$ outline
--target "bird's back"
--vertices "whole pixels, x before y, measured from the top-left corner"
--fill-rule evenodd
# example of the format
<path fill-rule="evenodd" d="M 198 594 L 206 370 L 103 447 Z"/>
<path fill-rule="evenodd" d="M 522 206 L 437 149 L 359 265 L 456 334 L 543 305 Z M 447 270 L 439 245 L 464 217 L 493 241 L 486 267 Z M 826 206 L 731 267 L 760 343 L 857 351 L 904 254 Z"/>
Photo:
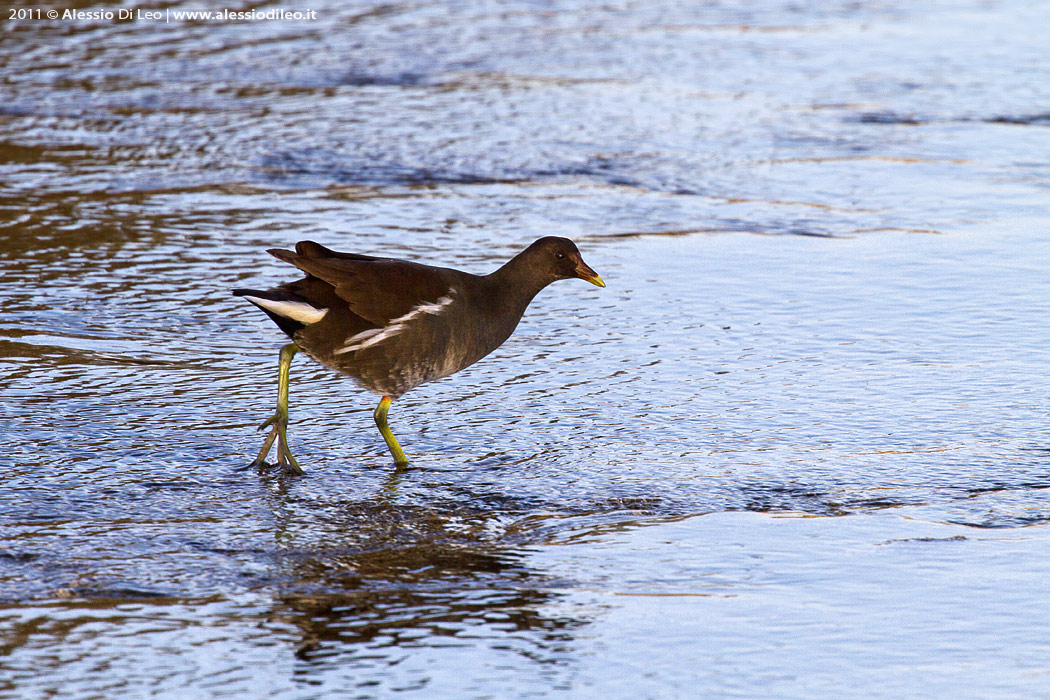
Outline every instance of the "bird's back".
<path fill-rule="evenodd" d="M 407 261 L 333 251 L 308 240 L 297 244 L 296 251 L 270 250 L 275 257 L 302 270 L 307 277 L 264 292 L 237 290 L 267 313 L 304 352 L 326 366 L 349 375 L 367 389 L 395 398 L 423 383 L 450 375 L 470 365 L 501 345 L 517 325 L 522 313 L 508 315 L 499 305 L 498 296 L 486 277 Z"/>

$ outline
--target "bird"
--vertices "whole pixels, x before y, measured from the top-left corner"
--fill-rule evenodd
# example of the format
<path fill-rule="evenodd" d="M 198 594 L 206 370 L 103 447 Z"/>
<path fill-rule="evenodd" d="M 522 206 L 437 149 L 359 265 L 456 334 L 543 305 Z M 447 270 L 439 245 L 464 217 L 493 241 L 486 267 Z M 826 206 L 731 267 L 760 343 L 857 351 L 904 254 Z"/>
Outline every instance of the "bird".
<path fill-rule="evenodd" d="M 575 243 L 568 238 L 549 236 L 540 238 L 490 274 L 480 275 L 400 259 L 334 251 L 313 241 L 299 241 L 293 250 L 269 249 L 267 253 L 305 273 L 305 277 L 264 290 L 234 289 L 233 293 L 260 308 L 292 341 L 282 346 L 279 356 L 277 409 L 259 428 L 272 427 L 252 466 L 263 467 L 276 440 L 277 462 L 287 474 L 304 474 L 288 445 L 290 364 L 298 350 L 324 366 L 349 376 L 361 387 L 382 397 L 373 415 L 397 468 L 408 466 L 408 459 L 390 428 L 387 417 L 392 402 L 423 383 L 443 378 L 470 366 L 502 345 L 512 334 L 533 298 L 550 283 L 575 277 L 605 288 L 605 281 L 584 262 Z"/>

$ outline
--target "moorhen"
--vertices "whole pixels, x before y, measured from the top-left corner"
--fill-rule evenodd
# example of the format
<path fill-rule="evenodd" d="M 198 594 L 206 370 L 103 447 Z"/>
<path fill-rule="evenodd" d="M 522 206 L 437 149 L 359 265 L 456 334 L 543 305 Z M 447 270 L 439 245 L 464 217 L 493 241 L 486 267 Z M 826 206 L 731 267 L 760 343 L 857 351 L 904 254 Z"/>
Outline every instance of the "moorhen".
<path fill-rule="evenodd" d="M 278 463 L 291 473 L 303 473 L 287 444 L 289 370 L 292 358 L 299 349 L 323 365 L 348 375 L 363 387 L 382 396 L 373 416 L 398 467 L 409 463 L 386 421 L 391 401 L 423 383 L 451 375 L 489 354 L 509 338 L 535 294 L 557 279 L 579 278 L 604 288 L 604 280 L 583 261 L 575 244 L 566 238 L 544 236 L 492 273 L 484 276 L 397 259 L 337 252 L 309 240 L 297 243 L 294 251 L 270 249 L 269 254 L 302 270 L 306 277 L 265 290 L 237 289 L 233 291 L 263 310 L 292 341 L 280 349 L 277 412 L 260 427 L 273 426 L 252 466 L 262 466 L 276 439 Z"/>

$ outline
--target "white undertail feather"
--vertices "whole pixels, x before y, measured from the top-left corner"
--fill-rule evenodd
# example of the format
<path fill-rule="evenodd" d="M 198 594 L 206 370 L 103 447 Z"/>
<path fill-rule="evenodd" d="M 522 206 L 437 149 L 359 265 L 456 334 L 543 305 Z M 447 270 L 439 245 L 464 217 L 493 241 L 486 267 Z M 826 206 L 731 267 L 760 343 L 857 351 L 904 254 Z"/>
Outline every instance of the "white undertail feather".
<path fill-rule="evenodd" d="M 286 301 L 265 299 L 252 296 L 244 296 L 247 300 L 280 316 L 308 325 L 315 323 L 323 319 L 329 309 L 323 308 L 319 309 L 305 302 Z"/>
<path fill-rule="evenodd" d="M 377 344 L 400 333 L 407 323 L 424 314 L 439 315 L 453 300 L 454 290 L 450 289 L 447 295 L 440 297 L 436 302 L 420 304 L 414 307 L 407 313 L 390 321 L 385 327 L 369 329 L 356 334 L 346 340 L 343 347 L 332 353 L 337 355 L 357 351 Z"/>

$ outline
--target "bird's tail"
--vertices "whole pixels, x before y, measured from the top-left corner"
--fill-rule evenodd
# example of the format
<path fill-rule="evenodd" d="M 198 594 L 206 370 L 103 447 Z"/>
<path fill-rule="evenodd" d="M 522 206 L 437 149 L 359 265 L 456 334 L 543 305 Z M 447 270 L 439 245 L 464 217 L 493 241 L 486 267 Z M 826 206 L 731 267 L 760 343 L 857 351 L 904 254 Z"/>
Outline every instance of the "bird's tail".
<path fill-rule="evenodd" d="M 310 324 L 321 320 L 328 309 L 320 309 L 301 298 L 286 291 L 273 290 L 233 289 L 233 295 L 245 298 L 266 313 L 278 326 L 281 330 L 291 337 L 297 331 Z"/>

